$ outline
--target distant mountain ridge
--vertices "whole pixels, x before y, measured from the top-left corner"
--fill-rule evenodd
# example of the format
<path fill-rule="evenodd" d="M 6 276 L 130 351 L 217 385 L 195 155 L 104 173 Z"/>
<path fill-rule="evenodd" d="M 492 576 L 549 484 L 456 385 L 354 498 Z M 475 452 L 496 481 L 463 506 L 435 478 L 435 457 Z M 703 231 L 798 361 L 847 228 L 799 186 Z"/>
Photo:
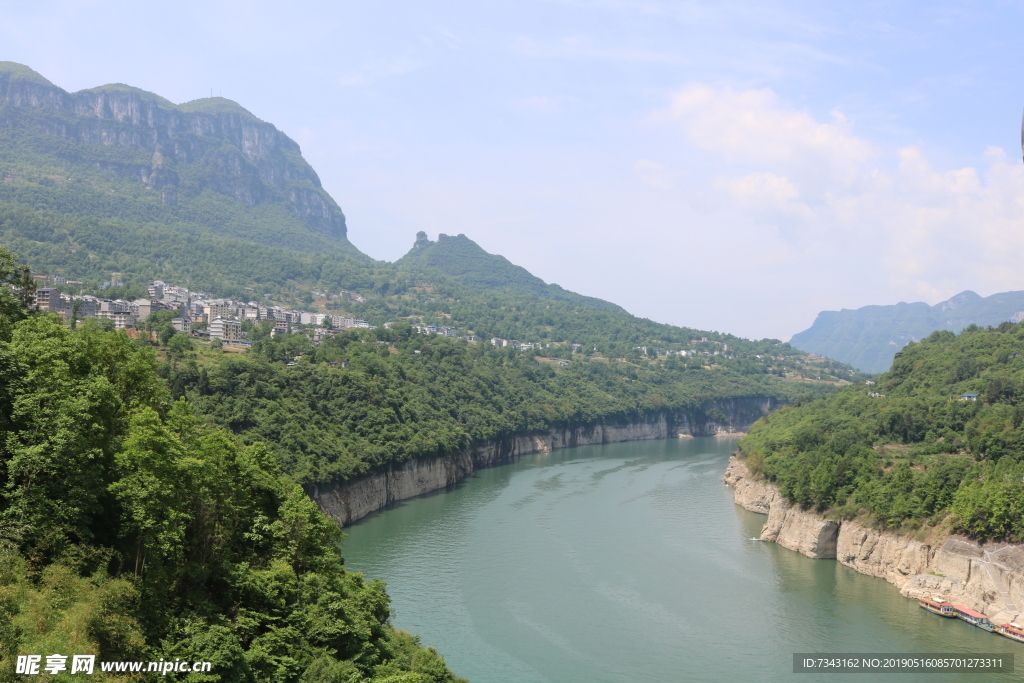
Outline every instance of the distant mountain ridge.
<path fill-rule="evenodd" d="M 972 291 L 967 290 L 933 306 L 922 302 L 867 306 L 854 310 L 824 311 L 819 314 L 811 327 L 793 336 L 789 343 L 796 348 L 845 362 L 866 372 L 879 373 L 888 370 L 896 354 L 908 343 L 921 340 L 936 330 L 949 330 L 957 332 L 972 324 L 984 327 L 1024 320 L 1024 290 L 999 293 L 984 298 Z"/>
<path fill-rule="evenodd" d="M 440 233 L 436 242 L 428 239 L 425 232 L 419 232 L 411 250 L 394 264 L 400 268 L 408 268 L 424 272 L 438 272 L 464 285 L 481 290 L 494 290 L 530 294 L 614 312 L 626 312 L 620 306 L 597 298 L 584 296 L 564 289 L 556 284 L 548 284 L 525 269 L 512 263 L 502 256 L 489 253 L 463 234 L 452 236 Z"/>
<path fill-rule="evenodd" d="M 346 219 L 339 206 L 322 187 L 318 176 L 301 155 L 299 145 L 271 124 L 262 121 L 236 103 L 223 98 L 208 98 L 177 105 L 158 95 L 124 84 L 114 84 L 68 93 L 28 67 L 11 62 L 0 62 L 0 131 L 7 133 L 0 164 L 8 182 L 22 175 L 76 175 L 74 167 L 84 166 L 144 184 L 166 205 L 173 206 L 184 196 L 196 196 L 207 190 L 231 198 L 247 208 L 269 203 L 283 206 L 309 228 L 321 234 L 347 241 Z"/>

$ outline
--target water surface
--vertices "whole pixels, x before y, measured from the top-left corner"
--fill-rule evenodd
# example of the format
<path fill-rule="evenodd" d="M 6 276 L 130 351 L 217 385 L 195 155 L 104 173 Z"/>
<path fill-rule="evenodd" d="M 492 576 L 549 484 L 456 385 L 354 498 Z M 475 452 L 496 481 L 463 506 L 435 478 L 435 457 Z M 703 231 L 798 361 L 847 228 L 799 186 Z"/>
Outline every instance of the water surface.
<path fill-rule="evenodd" d="M 730 439 L 684 439 L 591 446 L 529 456 L 513 464 L 482 470 L 452 490 L 399 503 L 348 528 L 344 548 L 347 567 L 387 581 L 395 612 L 394 625 L 420 635 L 424 644 L 438 648 L 456 673 L 476 683 L 619 683 L 679 681 L 833 681 L 837 675 L 792 674 L 793 652 L 1024 652 L 1024 646 L 957 621 L 929 615 L 883 580 L 861 575 L 833 561 L 813 560 L 773 544 L 752 541 L 767 518 L 738 508 L 721 479 L 735 441 Z M 850 681 L 1020 680 L 1021 675 L 848 674 Z"/>

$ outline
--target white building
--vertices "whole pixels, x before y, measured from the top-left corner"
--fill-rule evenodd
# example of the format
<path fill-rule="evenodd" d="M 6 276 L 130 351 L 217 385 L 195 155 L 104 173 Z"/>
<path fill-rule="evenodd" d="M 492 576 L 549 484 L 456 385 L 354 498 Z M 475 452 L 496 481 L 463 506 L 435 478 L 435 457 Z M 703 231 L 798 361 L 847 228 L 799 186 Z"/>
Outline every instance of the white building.
<path fill-rule="evenodd" d="M 222 318 L 215 318 L 209 324 L 209 331 L 211 339 L 219 339 L 223 342 L 228 343 L 242 340 L 241 322 L 237 320 Z"/>

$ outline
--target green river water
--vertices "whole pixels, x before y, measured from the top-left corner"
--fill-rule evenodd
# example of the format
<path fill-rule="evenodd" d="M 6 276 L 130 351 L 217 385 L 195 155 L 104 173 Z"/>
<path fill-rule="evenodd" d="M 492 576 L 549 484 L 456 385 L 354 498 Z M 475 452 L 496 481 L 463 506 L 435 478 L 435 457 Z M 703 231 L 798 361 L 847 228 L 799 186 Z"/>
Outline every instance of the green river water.
<path fill-rule="evenodd" d="M 834 561 L 813 560 L 770 543 L 753 542 L 766 518 L 737 507 L 721 479 L 735 440 L 702 438 L 589 446 L 526 457 L 512 464 L 483 470 L 451 490 L 399 503 L 350 527 L 343 546 L 347 567 L 386 581 L 395 612 L 394 625 L 420 635 L 424 644 L 438 648 L 456 673 L 476 683 L 617 683 L 682 681 L 850 681 L 1024 680 L 1024 659 L 1019 659 L 1016 674 L 793 674 L 793 653 L 1021 653 L 1024 646 L 959 621 L 929 615 L 883 580 L 860 575 Z"/>

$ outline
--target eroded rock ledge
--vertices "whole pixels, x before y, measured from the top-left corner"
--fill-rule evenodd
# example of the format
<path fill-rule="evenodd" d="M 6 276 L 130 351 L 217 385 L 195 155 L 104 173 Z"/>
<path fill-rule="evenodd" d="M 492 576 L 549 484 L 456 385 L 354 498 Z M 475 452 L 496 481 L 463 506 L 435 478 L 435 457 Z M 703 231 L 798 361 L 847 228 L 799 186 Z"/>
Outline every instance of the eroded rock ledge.
<path fill-rule="evenodd" d="M 933 597 L 969 607 L 987 614 L 997 625 L 1024 617 L 1024 546 L 1011 546 L 1004 544 L 982 544 L 963 537 L 950 536 L 937 545 L 926 544 L 909 538 L 868 528 L 854 522 L 827 520 L 815 513 L 803 510 L 783 498 L 774 485 L 754 479 L 744 463 L 733 455 L 725 474 L 725 482 L 733 487 L 735 502 L 750 511 L 768 515 L 760 540 L 771 541 L 815 559 L 835 559 L 861 573 L 885 579 L 897 587 L 908 598 Z"/>
<path fill-rule="evenodd" d="M 307 487 L 307 492 L 326 514 L 343 527 L 390 504 L 454 485 L 478 469 L 513 461 L 523 455 L 570 447 L 640 440 L 740 434 L 758 419 L 779 405 L 775 399 L 760 397 L 744 397 L 709 401 L 698 409 L 661 411 L 643 416 L 635 420 L 618 423 L 602 422 L 586 426 L 554 429 L 545 434 L 526 435 L 474 444 L 460 451 L 437 457 L 410 461 L 346 482 Z M 708 413 L 725 415 L 725 422 L 709 420 Z"/>

